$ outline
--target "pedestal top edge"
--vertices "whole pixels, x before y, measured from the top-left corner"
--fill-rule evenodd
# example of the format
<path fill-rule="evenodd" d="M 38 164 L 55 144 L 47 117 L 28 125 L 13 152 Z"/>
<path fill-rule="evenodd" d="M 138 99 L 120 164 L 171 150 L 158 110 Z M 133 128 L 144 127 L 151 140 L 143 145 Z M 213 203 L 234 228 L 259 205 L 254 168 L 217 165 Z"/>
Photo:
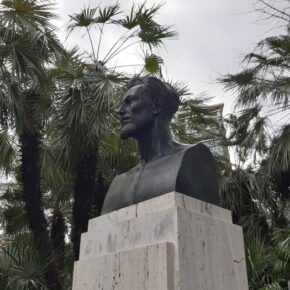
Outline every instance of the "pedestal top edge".
<path fill-rule="evenodd" d="M 98 228 L 102 228 L 109 223 L 119 223 L 128 220 L 147 215 L 167 209 L 172 208 L 180 207 L 203 215 L 210 216 L 214 218 L 222 220 L 226 222 L 232 222 L 232 217 L 230 211 L 221 207 L 187 196 L 178 192 L 172 192 L 147 200 L 137 204 L 133 205 L 111 212 L 90 220 L 89 223 L 89 228 L 93 227 L 94 229 Z"/>

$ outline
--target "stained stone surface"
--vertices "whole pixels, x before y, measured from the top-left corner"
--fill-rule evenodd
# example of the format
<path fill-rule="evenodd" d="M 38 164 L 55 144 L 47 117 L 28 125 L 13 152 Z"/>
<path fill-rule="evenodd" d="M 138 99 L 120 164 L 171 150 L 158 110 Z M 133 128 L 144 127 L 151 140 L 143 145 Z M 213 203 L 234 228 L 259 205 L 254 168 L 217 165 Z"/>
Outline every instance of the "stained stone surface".
<path fill-rule="evenodd" d="M 169 243 L 159 243 L 159 244 L 142 247 L 131 250 L 118 252 L 114 254 L 102 256 L 80 261 L 76 264 L 74 271 L 74 289 L 128 289 L 155 289 L 162 290 L 175 289 L 169 286 L 174 284 L 172 282 L 173 272 L 172 262 L 173 256 L 173 245 Z"/>
<path fill-rule="evenodd" d="M 92 219 L 89 223 L 88 232 L 83 234 L 81 239 L 80 260 L 75 263 L 74 273 L 73 290 L 91 290 L 95 289 L 106 290 L 156 290 L 248 290 L 242 230 L 239 226 L 232 224 L 230 211 L 175 192 L 171 193 Z"/>

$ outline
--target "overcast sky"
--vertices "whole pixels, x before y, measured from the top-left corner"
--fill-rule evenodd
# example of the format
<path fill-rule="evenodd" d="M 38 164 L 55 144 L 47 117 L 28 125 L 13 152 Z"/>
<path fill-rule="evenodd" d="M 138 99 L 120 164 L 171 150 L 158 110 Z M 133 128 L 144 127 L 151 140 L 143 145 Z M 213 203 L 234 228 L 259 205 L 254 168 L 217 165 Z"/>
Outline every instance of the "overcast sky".
<path fill-rule="evenodd" d="M 229 113 L 233 111 L 233 93 L 226 93 L 222 86 L 217 83 L 217 78 L 228 73 L 234 73 L 239 71 L 243 56 L 253 50 L 257 42 L 267 36 L 277 33 L 271 29 L 273 25 L 262 22 L 257 22 L 257 14 L 252 12 L 256 0 L 167 0 L 161 9 L 157 19 L 160 24 L 171 24 L 178 33 L 176 40 L 165 41 L 166 49 L 159 52 L 165 61 L 165 75 L 168 80 L 183 81 L 187 83 L 194 94 L 205 92 L 215 97 L 212 103 L 225 102 L 224 113 Z M 99 2 L 94 0 L 86 1 L 59 0 L 59 10 L 61 15 L 60 28 L 67 22 L 66 15 L 79 12 L 82 7 L 89 5 L 94 8 Z M 124 55 L 122 59 L 113 64 L 118 65 L 129 63 L 134 59 L 137 64 L 140 51 L 131 51 Z M 104 44 L 103 54 L 118 35 L 120 31 L 109 30 L 104 31 L 108 37 Z M 89 49 L 88 39 L 75 35 L 67 42 L 77 44 L 85 49 Z M 134 1 L 124 0 L 119 0 L 120 8 L 126 11 Z M 102 0 L 101 6 L 112 4 L 116 1 Z M 148 7 L 157 1 L 147 0 Z"/>

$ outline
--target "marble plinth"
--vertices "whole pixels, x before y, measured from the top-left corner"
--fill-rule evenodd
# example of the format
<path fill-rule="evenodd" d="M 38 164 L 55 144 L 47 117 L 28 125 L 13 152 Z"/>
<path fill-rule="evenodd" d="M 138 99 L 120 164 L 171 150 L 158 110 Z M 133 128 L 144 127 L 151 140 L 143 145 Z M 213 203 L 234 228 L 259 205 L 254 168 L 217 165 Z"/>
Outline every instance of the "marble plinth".
<path fill-rule="evenodd" d="M 248 290 L 242 228 L 233 224 L 230 211 L 175 192 L 171 192 L 153 199 L 112 212 L 89 221 L 88 232 L 83 234 L 81 238 L 80 259 L 75 264 L 74 269 L 73 290 L 189 290 Z"/>

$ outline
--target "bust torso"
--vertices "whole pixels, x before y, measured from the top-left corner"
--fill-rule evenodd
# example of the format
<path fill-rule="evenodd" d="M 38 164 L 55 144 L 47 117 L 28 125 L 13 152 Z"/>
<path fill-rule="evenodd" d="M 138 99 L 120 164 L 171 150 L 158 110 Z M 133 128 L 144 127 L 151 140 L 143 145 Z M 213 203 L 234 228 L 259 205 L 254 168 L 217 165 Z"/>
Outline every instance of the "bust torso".
<path fill-rule="evenodd" d="M 102 211 L 103 214 L 134 204 L 141 202 L 172 191 L 177 191 L 190 196 L 215 204 L 219 204 L 219 195 L 213 158 L 208 148 L 202 144 L 185 147 L 175 153 L 164 156 L 156 160 L 143 164 L 138 165 L 127 172 L 116 177 L 113 181 L 106 196 Z"/>

